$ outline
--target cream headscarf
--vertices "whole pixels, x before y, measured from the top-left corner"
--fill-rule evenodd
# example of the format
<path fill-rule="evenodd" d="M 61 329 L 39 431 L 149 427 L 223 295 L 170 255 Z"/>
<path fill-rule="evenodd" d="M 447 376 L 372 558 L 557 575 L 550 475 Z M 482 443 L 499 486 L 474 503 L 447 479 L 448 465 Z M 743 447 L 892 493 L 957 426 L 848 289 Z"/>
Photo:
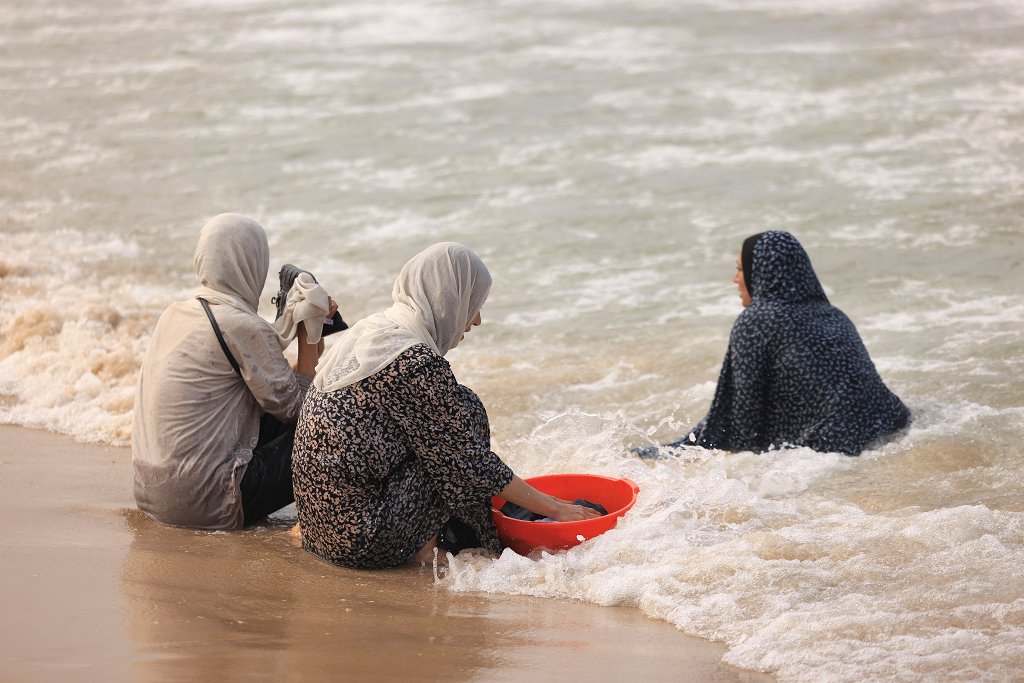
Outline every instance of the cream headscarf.
<path fill-rule="evenodd" d="M 392 294 L 394 304 L 386 310 L 363 319 L 341 334 L 341 339 L 321 358 L 314 381 L 315 387 L 324 392 L 335 391 L 372 375 L 385 367 L 406 349 L 418 344 L 425 344 L 442 356 L 456 346 L 470 321 L 476 316 L 488 296 L 492 280 L 489 272 L 479 256 L 463 245 L 451 242 L 442 242 L 429 247 L 409 260 L 402 269 L 395 283 Z"/>
<path fill-rule="evenodd" d="M 269 270 L 269 245 L 266 232 L 255 220 L 236 214 L 226 213 L 212 218 L 201 230 L 194 258 L 195 271 L 202 285 L 195 293 L 195 298 L 202 298 L 211 302 L 230 305 L 241 310 L 256 314 L 260 296 Z"/>

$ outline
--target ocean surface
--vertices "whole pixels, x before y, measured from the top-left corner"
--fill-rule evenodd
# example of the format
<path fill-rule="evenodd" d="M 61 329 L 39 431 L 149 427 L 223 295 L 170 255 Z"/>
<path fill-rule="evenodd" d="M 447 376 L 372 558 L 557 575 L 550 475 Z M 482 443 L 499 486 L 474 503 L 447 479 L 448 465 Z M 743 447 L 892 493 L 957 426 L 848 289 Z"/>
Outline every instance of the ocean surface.
<path fill-rule="evenodd" d="M 259 0 L 13 0 L 0 10 L 0 420 L 112 444 L 129 442 L 135 376 L 156 318 L 169 302 L 191 296 L 194 238 L 206 219 L 226 210 L 253 215 L 270 233 L 273 263 L 260 311 L 270 319 L 278 266 L 289 261 L 313 271 L 352 321 L 386 306 L 396 272 L 409 257 L 436 240 L 462 241 L 481 253 L 496 280 L 480 326 L 449 357 L 460 379 L 480 394 L 491 416 L 495 450 L 522 476 L 571 471 L 630 477 L 641 486 L 640 500 L 618 528 L 567 553 L 530 560 L 508 552 L 496 561 L 460 556 L 439 583 L 445 590 L 513 593 L 632 606 L 685 632 L 728 643 L 727 663 L 794 681 L 1021 681 L 1024 650 L 1024 3 L 1006 0 L 403 1 Z M 854 320 L 885 381 L 913 410 L 913 424 L 896 438 L 856 459 L 798 449 L 764 455 L 686 450 L 660 462 L 639 461 L 629 449 L 678 437 L 705 415 L 740 300 L 731 279 L 742 239 L 765 229 L 789 229 L 804 243 L 830 298 Z"/>

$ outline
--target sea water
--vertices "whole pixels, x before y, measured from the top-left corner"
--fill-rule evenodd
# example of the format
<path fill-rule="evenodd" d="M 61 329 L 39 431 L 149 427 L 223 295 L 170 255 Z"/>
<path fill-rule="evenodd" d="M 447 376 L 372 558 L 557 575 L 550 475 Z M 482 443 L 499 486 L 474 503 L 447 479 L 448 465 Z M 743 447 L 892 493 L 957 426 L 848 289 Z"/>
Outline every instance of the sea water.
<path fill-rule="evenodd" d="M 191 296 L 194 237 L 206 219 L 226 210 L 253 215 L 269 230 L 273 260 L 260 311 L 271 318 L 277 268 L 287 261 L 311 270 L 328 286 L 350 322 L 386 306 L 394 278 L 404 261 L 431 242 L 456 239 L 479 251 L 495 277 L 481 325 L 449 356 L 459 379 L 479 392 L 491 416 L 494 448 L 523 476 L 569 471 L 631 477 L 642 489 L 637 505 L 616 529 L 569 552 L 538 559 L 457 557 L 440 584 L 450 590 L 512 592 L 633 606 L 686 632 L 728 643 L 727 663 L 793 680 L 1011 680 L 1024 671 L 1024 302 L 1024 5 L 1010 0 L 558 0 L 349 2 L 38 0 L 0 7 L 0 420 L 110 443 L 128 443 L 136 373 L 157 316 L 169 302 Z M 830 298 L 854 320 L 884 380 L 914 411 L 910 429 L 854 459 L 799 449 L 760 455 L 683 451 L 653 463 L 634 458 L 630 448 L 675 439 L 706 412 L 740 298 L 730 280 L 742 238 L 765 229 L 789 229 L 804 243 Z"/>

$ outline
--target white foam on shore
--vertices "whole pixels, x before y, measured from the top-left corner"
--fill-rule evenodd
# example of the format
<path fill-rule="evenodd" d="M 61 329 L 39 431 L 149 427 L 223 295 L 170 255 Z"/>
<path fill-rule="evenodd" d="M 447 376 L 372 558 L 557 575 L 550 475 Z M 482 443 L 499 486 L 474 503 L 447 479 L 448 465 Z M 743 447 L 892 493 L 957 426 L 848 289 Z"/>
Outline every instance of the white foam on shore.
<path fill-rule="evenodd" d="M 41 252 L 39 235 L 20 233 L 8 236 L 4 256 L 4 314 L 0 322 L 3 340 L 0 344 L 0 394 L 17 399 L 0 405 L 0 421 L 71 434 L 80 440 L 128 443 L 136 372 L 165 292 L 116 276 L 118 266 L 146 256 L 136 243 L 115 235 L 101 240 L 74 230 L 65 230 Z M 88 280 L 96 286 L 81 287 Z"/>
<path fill-rule="evenodd" d="M 724 661 L 739 667 L 776 672 L 782 680 L 856 681 L 889 676 L 895 670 L 907 677 L 922 678 L 941 674 L 943 680 L 995 680 L 1008 675 L 1024 661 L 1024 605 L 1018 568 L 1024 559 L 1024 511 L 969 504 L 938 509 L 904 508 L 871 509 L 870 482 L 855 483 L 846 498 L 836 498 L 831 488 L 837 478 L 858 482 L 858 470 L 892 463 L 908 450 L 908 443 L 892 444 L 859 460 L 800 449 L 767 455 L 714 453 L 686 448 L 676 457 L 650 463 L 630 457 L 608 444 L 623 442 L 634 430 L 617 418 L 563 414 L 511 448 L 516 469 L 534 475 L 566 470 L 629 477 L 642 488 L 636 507 L 613 530 L 566 552 L 529 559 L 507 550 L 497 562 L 464 555 L 452 559 L 449 574 L 439 582 L 450 590 L 499 592 L 634 606 L 691 634 L 726 642 L 731 648 Z M 911 433 L 910 443 L 926 436 Z"/>

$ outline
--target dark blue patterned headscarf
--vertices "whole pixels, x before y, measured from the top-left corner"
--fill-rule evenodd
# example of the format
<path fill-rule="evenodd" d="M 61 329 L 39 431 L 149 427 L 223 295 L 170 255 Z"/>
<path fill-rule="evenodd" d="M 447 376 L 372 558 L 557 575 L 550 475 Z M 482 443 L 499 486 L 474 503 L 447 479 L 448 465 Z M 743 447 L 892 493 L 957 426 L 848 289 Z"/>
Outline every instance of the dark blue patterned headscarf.
<path fill-rule="evenodd" d="M 753 247 L 748 288 L 751 294 L 755 292 L 760 300 L 781 303 L 797 303 L 814 300 L 829 303 L 805 250 L 795 237 L 788 232 L 770 231 L 761 234 Z"/>
<path fill-rule="evenodd" d="M 710 412 L 688 436 L 676 444 L 692 444 L 733 451 L 806 446 L 819 451 L 858 455 L 869 443 L 906 425 L 910 411 L 882 382 L 852 322 L 841 311 L 830 304 L 802 245 L 788 232 L 772 231 L 757 235 L 743 268 L 752 302 L 735 321 Z"/>

